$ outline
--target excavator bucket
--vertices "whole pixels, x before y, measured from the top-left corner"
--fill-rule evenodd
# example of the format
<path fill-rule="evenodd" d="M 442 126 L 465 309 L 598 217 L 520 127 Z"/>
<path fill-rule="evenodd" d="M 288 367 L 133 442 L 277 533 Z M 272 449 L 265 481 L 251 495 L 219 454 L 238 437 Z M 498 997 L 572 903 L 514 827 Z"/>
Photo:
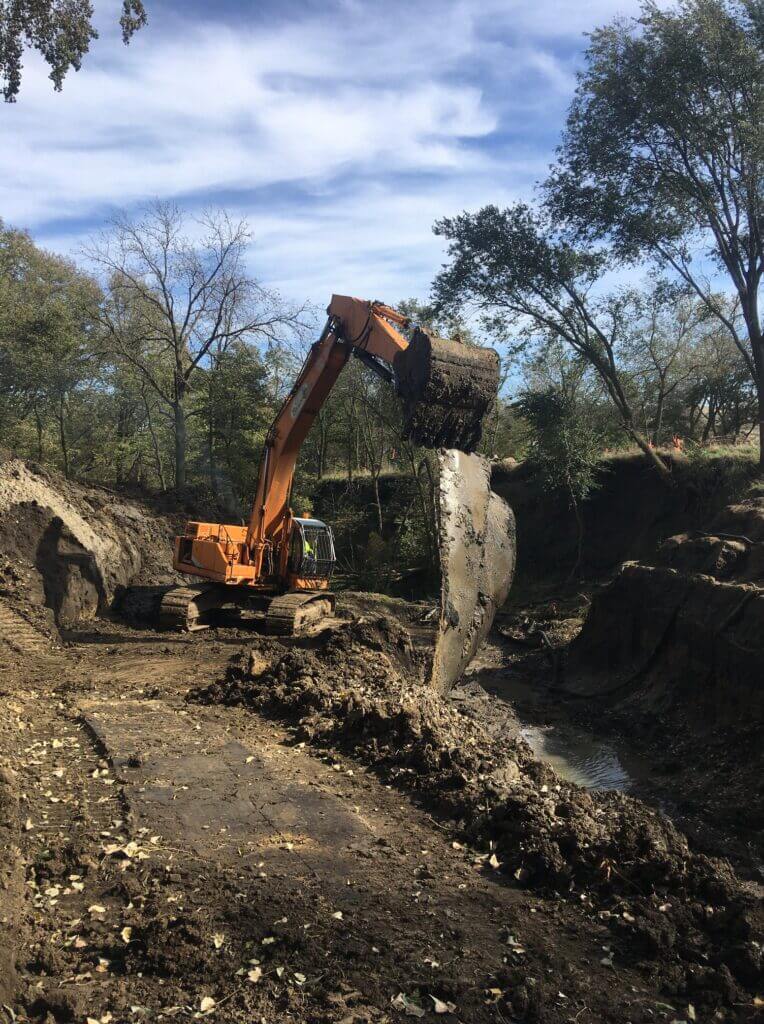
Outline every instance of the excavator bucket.
<path fill-rule="evenodd" d="M 394 362 L 396 387 L 404 406 L 406 436 L 416 444 L 431 448 L 454 448 L 471 453 L 479 443 L 484 415 L 496 397 L 499 385 L 499 360 L 495 350 L 471 347 L 459 342 L 438 338 L 417 327 L 408 347 L 396 355 Z"/>
<path fill-rule="evenodd" d="M 438 526 L 441 581 L 440 614 L 430 681 L 439 692 L 446 693 L 461 676 L 491 628 L 496 611 L 506 600 L 514 575 L 516 552 L 515 516 L 507 503 L 490 489 L 490 466 L 482 456 L 449 449 L 439 454 L 439 519 Z"/>

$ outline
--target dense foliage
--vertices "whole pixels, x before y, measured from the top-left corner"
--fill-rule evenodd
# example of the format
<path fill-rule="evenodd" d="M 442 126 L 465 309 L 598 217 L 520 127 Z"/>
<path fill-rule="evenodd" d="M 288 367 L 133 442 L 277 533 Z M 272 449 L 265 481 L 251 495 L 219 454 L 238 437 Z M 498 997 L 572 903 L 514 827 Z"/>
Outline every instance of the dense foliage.
<path fill-rule="evenodd" d="M 79 70 L 92 41 L 99 36 L 93 25 L 94 6 L 87 0 L 0 0 L 0 87 L 6 102 L 14 102 L 20 91 L 24 48 L 30 47 L 38 51 L 50 68 L 50 77 L 56 90 L 61 90 L 64 78 L 70 69 Z M 123 0 L 120 19 L 123 41 L 128 43 L 133 34 L 147 23 L 147 14 L 142 0 Z"/>

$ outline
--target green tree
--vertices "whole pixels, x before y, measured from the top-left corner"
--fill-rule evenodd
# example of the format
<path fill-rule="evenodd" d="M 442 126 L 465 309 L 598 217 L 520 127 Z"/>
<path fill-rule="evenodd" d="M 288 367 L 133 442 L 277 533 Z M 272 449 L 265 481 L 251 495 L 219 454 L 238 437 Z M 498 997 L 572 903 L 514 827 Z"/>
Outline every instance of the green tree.
<path fill-rule="evenodd" d="M 266 367 L 256 348 L 239 339 L 215 355 L 205 372 L 204 405 L 204 420 L 206 436 L 204 459 L 211 490 L 219 505 L 234 519 L 240 518 L 243 504 L 253 497 L 266 434 L 277 408 L 275 396 L 268 392 Z"/>
<path fill-rule="evenodd" d="M 681 0 L 668 11 L 644 1 L 639 18 L 617 21 L 593 32 L 560 150 L 559 163 L 545 189 L 551 217 L 569 226 L 579 241 L 611 244 L 619 260 L 652 258 L 671 268 L 729 333 L 757 387 L 760 430 L 764 441 L 764 346 L 760 307 L 764 254 L 764 8 L 760 0 Z M 709 260 L 726 277 L 738 300 L 743 323 L 742 330 L 708 279 Z M 764 469 L 764 442 L 759 463 Z"/>
<path fill-rule="evenodd" d="M 96 283 L 67 260 L 38 248 L 26 233 L 4 228 L 0 222 L 0 382 L 3 398 L 3 418 L 7 426 L 9 421 L 22 422 L 32 417 L 36 423 L 37 457 L 43 458 L 43 441 L 47 425 L 53 425 L 63 470 L 68 477 L 71 471 L 71 445 L 70 416 L 73 399 L 99 372 L 98 343 L 92 311 L 102 295 Z"/>
<path fill-rule="evenodd" d="M 609 266 L 607 253 L 576 245 L 563 237 L 543 211 L 538 212 L 520 203 L 503 211 L 493 205 L 435 223 L 435 233 L 447 239 L 450 262 L 435 280 L 433 291 L 436 304 L 445 311 L 473 305 L 480 312 L 487 327 L 504 335 L 513 332 L 527 341 L 551 344 L 561 341 L 596 374 L 619 416 L 625 434 L 640 447 L 665 482 L 670 482 L 670 471 L 651 445 L 636 416 L 622 355 L 633 310 L 634 295 L 622 291 L 602 296 L 596 293 Z"/>
<path fill-rule="evenodd" d="M 521 396 L 518 406 L 530 424 L 533 432 L 528 457 L 536 468 L 543 486 L 550 491 L 562 494 L 574 513 L 577 526 L 577 560 L 570 573 L 571 577 L 577 573 L 581 565 L 584 539 L 584 521 L 581 506 L 597 485 L 597 468 L 604 440 L 593 424 L 586 406 L 579 403 L 571 393 L 550 387 L 542 391 L 530 391 Z"/>
<path fill-rule="evenodd" d="M 31 47 L 39 52 L 51 69 L 50 76 L 56 90 L 61 91 L 64 78 L 70 69 L 79 70 L 92 41 L 99 37 L 92 21 L 94 10 L 89 0 L 0 0 L 0 83 L 5 101 L 14 102 L 20 90 L 24 47 Z M 147 15 L 142 0 L 122 0 L 122 11 L 120 19 L 123 41 L 127 44 L 134 33 L 147 23 Z"/>

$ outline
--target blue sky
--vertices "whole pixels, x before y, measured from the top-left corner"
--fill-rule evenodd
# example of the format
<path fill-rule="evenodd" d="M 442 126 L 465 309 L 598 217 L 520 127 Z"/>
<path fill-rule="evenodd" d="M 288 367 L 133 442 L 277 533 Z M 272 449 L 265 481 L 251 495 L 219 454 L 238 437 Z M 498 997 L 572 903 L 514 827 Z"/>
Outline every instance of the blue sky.
<path fill-rule="evenodd" d="M 434 219 L 488 203 L 528 199 L 551 161 L 586 43 L 583 33 L 618 15 L 635 13 L 637 0 L 458 0 L 386 0 L 287 0 L 259 3 L 236 0 L 146 0 L 151 23 L 125 49 L 117 34 L 118 1 L 94 0 L 101 33 L 80 73 L 68 76 L 62 94 L 54 93 L 41 60 L 29 54 L 19 103 L 0 107 L 0 218 L 29 230 L 42 245 L 71 255 L 118 208 L 132 209 L 153 198 L 174 199 L 191 212 L 219 204 L 248 219 L 255 236 L 251 257 L 256 276 L 290 298 L 325 305 L 333 291 L 394 302 L 409 295 L 424 298 L 443 257 L 442 243 L 430 231 Z"/>

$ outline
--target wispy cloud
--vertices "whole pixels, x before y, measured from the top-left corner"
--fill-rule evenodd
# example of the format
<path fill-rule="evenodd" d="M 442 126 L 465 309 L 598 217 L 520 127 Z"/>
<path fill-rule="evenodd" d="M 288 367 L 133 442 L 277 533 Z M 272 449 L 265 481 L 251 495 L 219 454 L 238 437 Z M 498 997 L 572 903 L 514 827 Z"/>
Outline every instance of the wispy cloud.
<path fill-rule="evenodd" d="M 80 73 L 67 78 L 63 94 L 54 94 L 40 60 L 30 56 L 19 104 L 0 108 L 0 211 L 5 220 L 28 227 L 45 242 L 62 250 L 74 245 L 115 207 L 130 207 L 152 197 L 176 198 L 190 207 L 224 203 L 249 216 L 258 242 L 253 257 L 259 275 L 295 296 L 322 302 L 333 288 L 388 297 L 425 293 L 440 260 L 440 245 L 430 232 L 435 217 L 529 193 L 549 162 L 582 49 L 581 31 L 635 6 L 634 0 L 594 0 L 590 4 L 485 0 L 428 0 L 413 4 L 356 0 L 318 6 L 307 0 L 253 13 L 250 4 L 228 1 L 211 17 L 209 5 L 155 3 L 151 24 L 126 50 L 110 27 L 114 3 L 97 8 L 106 31 Z"/>

